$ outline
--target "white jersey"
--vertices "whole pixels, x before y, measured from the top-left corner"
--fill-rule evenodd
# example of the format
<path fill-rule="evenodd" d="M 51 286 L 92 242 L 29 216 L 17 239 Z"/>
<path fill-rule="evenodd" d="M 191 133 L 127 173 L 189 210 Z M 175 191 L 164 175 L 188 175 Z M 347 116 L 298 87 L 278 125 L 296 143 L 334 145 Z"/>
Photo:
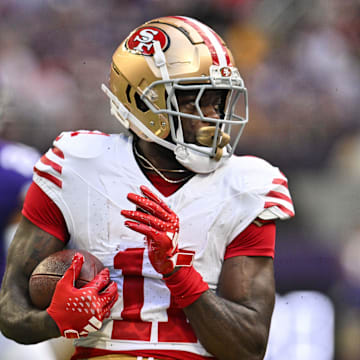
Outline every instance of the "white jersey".
<path fill-rule="evenodd" d="M 77 346 L 90 347 L 109 350 L 175 350 L 186 351 L 204 356 L 210 356 L 197 340 L 182 310 L 170 308 L 170 293 L 161 276 L 155 271 L 150 262 L 143 236 L 123 226 L 126 219 L 120 214 L 121 209 L 135 210 L 135 205 L 126 200 L 128 192 L 139 193 L 140 185 L 145 185 L 160 197 L 164 198 L 145 176 L 137 164 L 132 151 L 132 139 L 122 135 L 109 135 L 98 132 L 78 131 L 62 133 L 54 142 L 54 147 L 45 154 L 35 167 L 34 180 L 47 195 L 57 204 L 65 219 L 70 236 L 69 247 L 87 250 L 96 256 L 110 269 L 111 279 L 117 282 L 120 297 L 112 310 L 110 318 L 104 321 L 102 329 L 76 341 Z M 212 290 L 216 290 L 226 248 L 236 236 L 258 217 L 265 219 L 285 219 L 292 216 L 294 212 L 285 176 L 276 168 L 260 158 L 232 156 L 222 167 L 209 175 L 196 175 L 174 193 L 164 199 L 180 219 L 179 248 L 195 253 L 194 266 Z"/>

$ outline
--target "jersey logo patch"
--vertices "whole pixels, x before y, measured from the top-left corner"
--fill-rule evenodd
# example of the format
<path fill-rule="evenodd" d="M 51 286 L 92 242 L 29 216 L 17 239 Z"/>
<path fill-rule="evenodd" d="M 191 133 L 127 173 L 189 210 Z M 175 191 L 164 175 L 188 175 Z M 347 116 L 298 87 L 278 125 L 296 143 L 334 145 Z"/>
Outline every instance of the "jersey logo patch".
<path fill-rule="evenodd" d="M 159 42 L 163 51 L 165 51 L 169 46 L 170 41 L 168 36 L 165 32 L 158 28 L 151 26 L 147 26 L 136 30 L 126 41 L 126 46 L 129 50 L 141 55 L 150 56 L 154 55 L 154 42 L 157 41 Z"/>

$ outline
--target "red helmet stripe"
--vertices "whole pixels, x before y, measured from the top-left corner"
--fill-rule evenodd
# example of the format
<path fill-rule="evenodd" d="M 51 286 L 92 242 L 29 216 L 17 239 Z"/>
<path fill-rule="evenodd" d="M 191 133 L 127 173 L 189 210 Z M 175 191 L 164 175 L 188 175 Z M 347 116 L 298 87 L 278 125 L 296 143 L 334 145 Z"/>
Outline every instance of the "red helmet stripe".
<path fill-rule="evenodd" d="M 212 57 L 213 64 L 223 66 L 231 66 L 230 56 L 226 48 L 223 44 L 219 36 L 212 30 L 207 26 L 201 23 L 194 19 L 186 17 L 176 16 L 169 16 L 172 18 L 178 19 L 183 21 L 193 27 L 199 34 L 203 39 L 205 44 L 208 48 Z"/>
<path fill-rule="evenodd" d="M 211 31 L 215 37 L 216 37 L 220 44 L 223 49 L 224 53 L 225 53 L 226 61 L 228 66 L 232 66 L 232 65 L 229 53 L 225 46 L 223 44 L 221 39 L 217 33 L 210 28 Z"/>

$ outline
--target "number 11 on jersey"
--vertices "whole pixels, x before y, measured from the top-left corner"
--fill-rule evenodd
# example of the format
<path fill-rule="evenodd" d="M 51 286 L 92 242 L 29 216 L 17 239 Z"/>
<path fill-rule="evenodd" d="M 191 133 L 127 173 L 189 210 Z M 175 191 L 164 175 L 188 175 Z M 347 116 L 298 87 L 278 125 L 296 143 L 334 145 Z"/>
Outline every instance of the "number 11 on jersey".
<path fill-rule="evenodd" d="M 154 333 L 151 337 L 152 326 L 152 322 L 141 320 L 141 311 L 144 306 L 144 284 L 143 267 L 145 252 L 145 248 L 129 248 L 117 253 L 114 259 L 114 269 L 122 269 L 123 279 L 123 309 L 121 313 L 122 320 L 114 320 L 112 339 L 135 341 L 143 341 L 148 342 L 154 340 Z M 166 310 L 167 314 L 167 321 L 158 322 L 157 331 L 157 341 L 162 342 L 196 343 L 197 339 L 185 315 L 181 309 L 175 308 L 171 306 Z M 154 291 L 154 297 L 157 295 Z"/>

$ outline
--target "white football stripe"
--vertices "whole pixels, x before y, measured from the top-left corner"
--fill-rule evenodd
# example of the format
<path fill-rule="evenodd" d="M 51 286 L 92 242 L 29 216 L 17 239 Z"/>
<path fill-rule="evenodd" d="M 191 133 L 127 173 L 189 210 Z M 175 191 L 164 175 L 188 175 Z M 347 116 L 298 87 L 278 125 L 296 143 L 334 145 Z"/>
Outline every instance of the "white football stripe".
<path fill-rule="evenodd" d="M 266 196 L 265 198 L 266 202 L 269 202 L 278 204 L 283 206 L 292 211 L 293 211 L 293 204 L 286 200 L 273 197 L 270 197 Z"/>
<path fill-rule="evenodd" d="M 288 188 L 282 185 L 277 185 L 273 187 L 272 186 L 271 191 L 275 191 L 283 194 L 289 197 L 290 199 L 291 197 L 290 192 Z"/>
<path fill-rule="evenodd" d="M 83 330 L 87 331 L 88 333 L 97 331 L 98 329 L 94 327 L 89 324 L 85 326 Z"/>
<path fill-rule="evenodd" d="M 99 329 L 101 328 L 102 324 L 103 323 L 94 316 L 89 320 L 89 322 L 90 324 Z"/>

